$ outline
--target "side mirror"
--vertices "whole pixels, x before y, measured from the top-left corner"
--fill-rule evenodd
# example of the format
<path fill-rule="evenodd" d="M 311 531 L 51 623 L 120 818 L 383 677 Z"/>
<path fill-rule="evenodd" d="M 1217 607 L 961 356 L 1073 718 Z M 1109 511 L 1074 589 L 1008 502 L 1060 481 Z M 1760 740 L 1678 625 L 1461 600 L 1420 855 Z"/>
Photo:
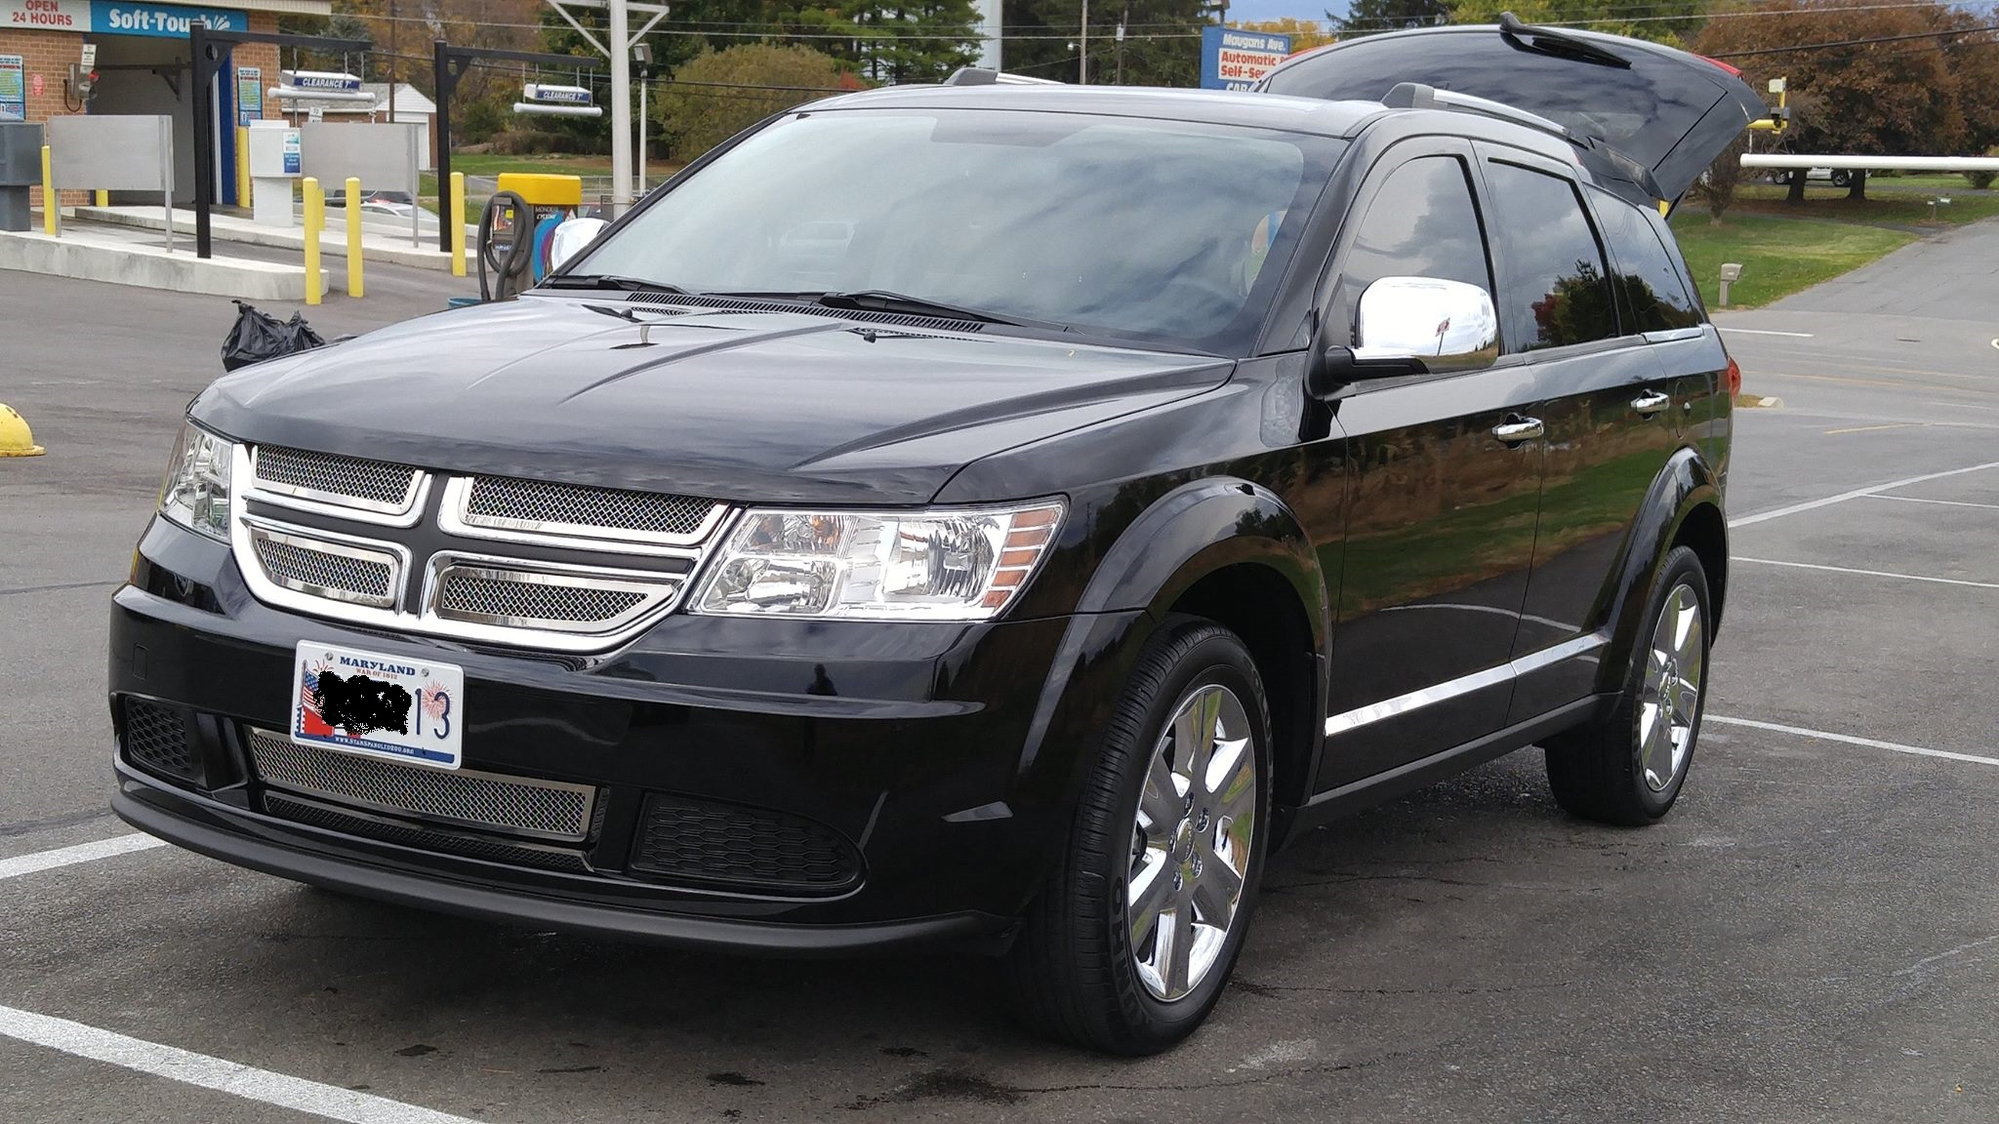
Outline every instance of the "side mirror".
<path fill-rule="evenodd" d="M 1357 307 L 1354 347 L 1321 345 L 1315 358 L 1313 392 L 1326 393 L 1346 383 L 1366 379 L 1474 368 L 1492 363 L 1498 356 L 1498 319 L 1490 295 L 1479 286 L 1444 279 L 1399 276 L 1378 279 L 1363 292 Z"/>
<path fill-rule="evenodd" d="M 593 218 L 573 218 L 559 224 L 551 237 L 549 247 L 547 268 L 551 272 L 559 268 L 592 243 L 609 224 L 605 220 Z"/>

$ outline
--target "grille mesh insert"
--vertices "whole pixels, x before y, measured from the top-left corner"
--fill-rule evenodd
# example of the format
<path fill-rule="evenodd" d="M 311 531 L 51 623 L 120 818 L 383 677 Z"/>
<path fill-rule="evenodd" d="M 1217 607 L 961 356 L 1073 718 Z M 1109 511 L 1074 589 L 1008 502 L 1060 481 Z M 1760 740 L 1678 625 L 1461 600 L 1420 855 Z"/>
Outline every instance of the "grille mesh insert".
<path fill-rule="evenodd" d="M 293 743 L 288 737 L 253 729 L 249 737 L 252 762 L 260 780 L 269 785 L 395 813 L 438 819 L 497 831 L 575 841 L 587 837 L 596 790 L 585 786 L 565 785 L 466 771 L 448 771 L 341 753 Z"/>
<path fill-rule="evenodd" d="M 265 445 L 257 450 L 255 475 L 261 481 L 364 501 L 370 504 L 404 509 L 417 471 L 409 466 Z"/>
<path fill-rule="evenodd" d="M 596 528 L 636 532 L 651 536 L 685 539 L 703 530 L 717 506 L 709 501 L 687 496 L 578 486 L 551 482 L 483 476 L 474 478 L 466 504 L 465 521 L 472 525 L 531 529 Z"/>
<path fill-rule="evenodd" d="M 129 760 L 151 771 L 190 781 L 197 780 L 198 770 L 187 736 L 183 712 L 176 708 L 168 708 L 141 700 L 127 698 L 124 702 L 125 728 L 125 751 Z"/>
<path fill-rule="evenodd" d="M 726 884 L 755 889 L 829 893 L 842 891 L 860 879 L 860 856 L 834 829 L 810 820 L 768 810 L 698 801 L 656 793 L 648 795 L 630 865 L 632 869 L 684 880 Z"/>
<path fill-rule="evenodd" d="M 422 850 L 452 854 L 510 865 L 577 873 L 590 873 L 581 853 L 526 846 L 384 822 L 350 814 L 312 802 L 270 793 L 263 798 L 266 811 L 271 815 L 333 831 Z"/>
<path fill-rule="evenodd" d="M 604 588 L 582 585 L 557 585 L 487 576 L 462 569 L 449 569 L 441 577 L 436 609 L 441 616 L 461 619 L 530 621 L 584 624 L 613 621 L 648 601 L 649 594 L 635 590 Z"/>
<path fill-rule="evenodd" d="M 258 558 L 272 579 L 285 587 L 301 592 L 314 593 L 322 589 L 346 592 L 369 602 L 385 605 L 392 601 L 396 567 L 386 554 L 379 561 L 315 550 L 253 531 L 253 541 Z"/>

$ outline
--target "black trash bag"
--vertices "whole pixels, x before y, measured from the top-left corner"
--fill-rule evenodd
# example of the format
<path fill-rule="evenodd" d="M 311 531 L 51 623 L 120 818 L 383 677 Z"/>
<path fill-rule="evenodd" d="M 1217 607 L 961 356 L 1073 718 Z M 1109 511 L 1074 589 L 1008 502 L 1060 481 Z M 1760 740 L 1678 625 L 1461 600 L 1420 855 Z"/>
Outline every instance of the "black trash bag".
<path fill-rule="evenodd" d="M 233 371 L 248 365 L 323 346 L 325 342 L 295 313 L 289 323 L 279 320 L 238 299 L 238 316 L 221 349 L 222 362 L 226 370 Z"/>

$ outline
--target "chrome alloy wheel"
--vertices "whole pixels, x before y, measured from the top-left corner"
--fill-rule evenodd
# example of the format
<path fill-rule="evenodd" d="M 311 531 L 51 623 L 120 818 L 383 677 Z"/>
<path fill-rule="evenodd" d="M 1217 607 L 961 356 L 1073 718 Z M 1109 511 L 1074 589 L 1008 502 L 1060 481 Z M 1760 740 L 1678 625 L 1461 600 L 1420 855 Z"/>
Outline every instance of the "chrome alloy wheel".
<path fill-rule="evenodd" d="M 1704 675 L 1705 634 L 1700 601 L 1692 587 L 1684 582 L 1674 587 L 1663 605 L 1651 642 L 1636 718 L 1636 737 L 1640 772 L 1649 790 L 1663 792 L 1680 772 L 1692 747 Z"/>
<path fill-rule="evenodd" d="M 1136 811 L 1126 889 L 1130 945 L 1136 973 L 1154 998 L 1168 1002 L 1184 998 L 1200 984 L 1218 960 L 1242 902 L 1258 804 L 1255 736 L 1241 701 L 1227 687 L 1208 683 L 1192 690 L 1179 704 L 1153 751 Z"/>

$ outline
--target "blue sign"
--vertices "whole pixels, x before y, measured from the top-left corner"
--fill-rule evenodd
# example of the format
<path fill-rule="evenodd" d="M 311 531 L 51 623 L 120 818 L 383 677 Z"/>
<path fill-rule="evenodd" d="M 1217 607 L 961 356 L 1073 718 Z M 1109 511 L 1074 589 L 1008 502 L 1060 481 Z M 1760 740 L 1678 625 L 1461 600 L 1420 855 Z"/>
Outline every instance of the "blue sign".
<path fill-rule="evenodd" d="M 541 84 L 529 84 L 524 91 L 528 100 L 545 103 L 589 106 L 593 103 L 592 91 L 584 87 Z"/>
<path fill-rule="evenodd" d="M 196 20 L 203 20 L 211 30 L 242 31 L 250 30 L 247 12 L 238 10 L 195 8 L 169 4 L 127 2 L 123 0 L 91 0 L 91 32 L 102 34 L 184 38 L 188 35 L 191 23 Z"/>
<path fill-rule="evenodd" d="M 1203 29 L 1201 87 L 1212 89 L 1247 90 L 1292 52 L 1290 35 L 1250 31 L 1217 26 L 1208 26 Z"/>
<path fill-rule="evenodd" d="M 0 55 L 0 122 L 23 122 L 26 118 L 26 100 L 23 55 Z"/>
<path fill-rule="evenodd" d="M 340 72 L 291 71 L 281 71 L 286 84 L 294 89 L 306 90 L 357 93 L 362 91 L 362 79 L 358 76 Z"/>

